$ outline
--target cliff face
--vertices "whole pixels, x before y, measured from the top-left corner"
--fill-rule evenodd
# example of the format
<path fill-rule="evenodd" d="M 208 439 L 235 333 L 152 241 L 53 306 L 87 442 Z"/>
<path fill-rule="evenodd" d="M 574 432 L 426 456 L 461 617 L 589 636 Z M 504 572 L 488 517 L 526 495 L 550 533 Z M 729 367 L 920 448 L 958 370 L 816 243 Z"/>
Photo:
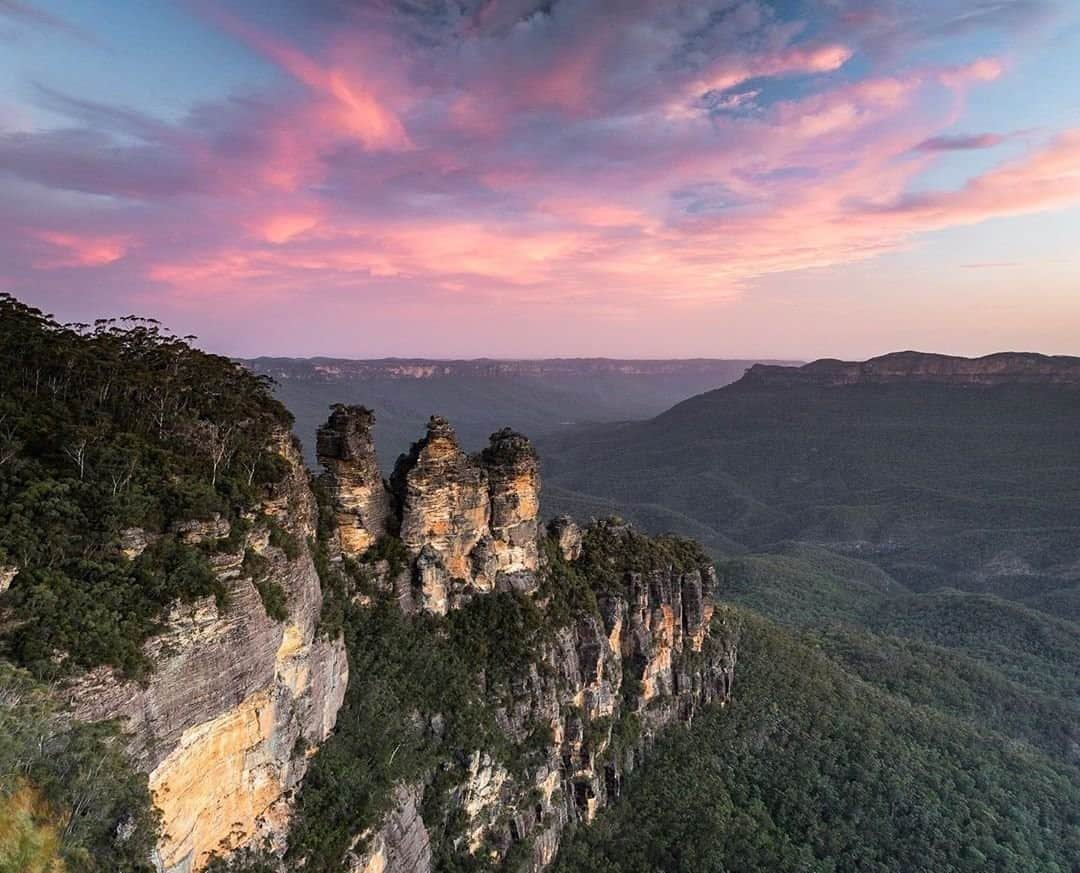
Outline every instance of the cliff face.
<path fill-rule="evenodd" d="M 508 870 L 540 871 L 553 861 L 567 827 L 589 823 L 601 808 L 620 795 L 623 779 L 641 761 L 655 735 L 670 724 L 690 721 L 703 704 L 726 702 L 731 694 L 739 633 L 728 611 L 714 604 L 717 580 L 708 563 L 693 568 L 669 567 L 620 575 L 618 590 L 598 596 L 598 613 L 581 616 L 557 630 L 531 663 L 515 674 L 508 689 L 485 688 L 493 698 L 506 697 L 495 715 L 500 729 L 511 743 L 522 743 L 542 735 L 534 763 L 520 772 L 500 762 L 492 749 L 471 749 L 462 779 L 448 787 L 433 773 L 426 784 L 410 786 L 398 795 L 397 805 L 374 834 L 368 834 L 349 860 L 353 873 L 432 873 L 431 830 L 445 833 L 449 819 L 459 822 L 452 852 L 488 857 Z M 609 542 L 631 534 L 611 527 L 602 533 Z M 434 820 L 425 820 L 420 809 L 442 810 Z"/>
<path fill-rule="evenodd" d="M 146 684 L 122 680 L 109 669 L 98 669 L 78 679 L 69 690 L 76 716 L 87 719 L 119 718 L 123 721 L 136 762 L 148 773 L 154 800 L 163 815 L 163 837 L 154 860 L 161 870 L 185 873 L 202 868 L 211 852 L 232 849 L 265 837 L 280 845 L 284 841 L 290 810 L 289 795 L 304 776 L 308 754 L 330 734 L 346 688 L 347 666 L 343 642 L 320 639 L 315 632 L 323 598 L 311 555 L 305 547 L 291 560 L 282 548 L 271 545 L 267 518 L 301 544 L 315 534 L 315 506 L 301 458 L 287 435 L 281 433 L 275 448 L 288 465 L 289 473 L 252 517 L 252 527 L 235 550 L 218 551 L 212 562 L 227 587 L 227 607 L 220 611 L 212 597 L 174 608 L 161 633 L 147 642 L 146 651 L 155 667 Z M 283 623 L 269 618 L 243 558 L 252 552 L 266 560 L 265 577 L 284 588 L 289 615 Z M 187 526 L 183 536 L 193 540 L 228 536 L 228 526 L 212 522 Z"/>
<path fill-rule="evenodd" d="M 1000 353 L 978 358 L 965 358 L 908 351 L 885 355 L 862 362 L 848 362 L 830 359 L 824 359 L 799 367 L 758 364 L 750 368 L 744 378 L 749 382 L 779 386 L 816 384 L 821 385 L 882 384 L 901 382 L 914 382 L 979 386 L 1022 384 L 1080 385 L 1080 358 L 1023 353 Z"/>
<path fill-rule="evenodd" d="M 353 595 L 358 604 L 387 596 L 407 611 L 416 609 L 440 618 L 495 590 L 534 602 L 547 629 L 525 663 L 517 663 L 510 678 L 479 674 L 483 699 L 491 701 L 501 740 L 483 747 L 447 750 L 462 764 L 438 767 L 418 783 L 398 786 L 393 809 L 378 827 L 357 834 L 347 864 L 355 873 L 430 873 L 440 852 L 488 857 L 512 870 L 541 870 L 553 860 L 567 826 L 591 821 L 599 809 L 619 794 L 624 775 L 635 767 L 653 737 L 668 724 L 690 720 L 702 705 L 729 699 L 735 666 L 737 631 L 725 610 L 717 614 L 715 570 L 703 553 L 648 540 L 619 524 L 598 524 L 586 531 L 564 516 L 541 532 L 538 525 L 540 483 L 536 454 L 526 438 L 506 428 L 492 435 L 486 450 L 471 458 L 461 451 L 450 424 L 434 416 L 424 437 L 399 459 L 390 483 L 391 505 L 383 529 L 399 533 L 406 566 L 395 567 L 371 554 L 362 560 L 369 576 L 365 593 Z M 358 478 L 336 454 L 332 484 Z M 438 735 L 441 714 L 421 711 L 416 716 Z M 571 610 L 562 598 L 583 586 L 591 592 Z M 507 747 L 530 749 L 525 762 L 505 756 Z M 374 450 L 369 431 L 356 435 L 370 459 Z M 354 418 L 361 428 L 371 428 L 370 415 Z M 342 494 L 334 493 L 331 502 L 342 506 Z"/>
<path fill-rule="evenodd" d="M 474 565 L 473 553 L 485 537 L 490 538 L 490 501 L 486 471 L 471 461 L 459 448 L 453 430 L 445 420 L 435 417 L 429 423 L 426 437 L 414 446 L 411 453 L 399 460 L 393 476 L 393 486 L 400 510 L 400 537 L 411 556 L 416 557 L 427 547 L 433 560 L 441 562 L 448 584 L 452 581 L 484 591 L 493 588 L 494 579 L 489 578 L 483 561 L 477 558 Z M 446 604 L 425 596 L 425 607 L 434 612 L 445 612 Z"/>
<path fill-rule="evenodd" d="M 374 415 L 364 407 L 338 405 L 334 407 L 328 421 L 317 433 L 317 455 L 335 499 L 335 511 L 340 551 L 346 556 L 360 555 L 385 534 L 389 513 L 389 497 L 380 472 L 371 431 Z"/>
<path fill-rule="evenodd" d="M 433 417 L 425 437 L 400 459 L 390 483 L 383 483 L 375 459 L 370 413 L 358 407 L 335 407 L 319 438 L 333 530 L 317 552 L 324 579 L 346 580 L 328 591 L 365 615 L 374 606 L 428 614 L 405 620 L 444 638 L 464 626 L 505 639 L 500 621 L 470 625 L 493 603 L 529 616 L 528 646 L 512 661 L 465 673 L 467 686 L 475 681 L 487 726 L 461 746 L 444 746 L 445 709 L 427 712 L 405 702 L 402 731 L 418 730 L 444 753 L 423 764 L 419 780 L 387 780 L 390 812 L 353 832 L 345 869 L 367 873 L 431 873 L 447 855 L 487 858 L 508 870 L 541 870 L 553 861 L 567 827 L 590 822 L 600 808 L 619 795 L 623 779 L 639 762 L 658 731 L 731 694 L 738 628 L 716 601 L 717 578 L 708 557 L 688 545 L 650 540 L 617 523 L 599 523 L 584 531 L 566 517 L 540 531 L 537 456 L 524 436 L 499 430 L 479 456 L 465 456 L 447 422 Z M 318 508 L 296 448 L 282 433 L 275 447 L 290 472 L 249 515 L 241 536 L 220 518 L 182 524 L 175 533 L 189 543 L 212 545 L 212 562 L 229 595 L 223 609 L 212 597 L 175 607 L 145 650 L 155 669 L 143 685 L 101 668 L 74 680 L 68 692 L 78 718 L 121 718 L 127 728 L 131 753 L 146 773 L 165 828 L 154 860 L 161 871 L 195 873 L 212 855 L 267 841 L 280 859 L 286 850 L 296 795 L 311 757 L 331 735 L 346 693 L 347 665 L 344 642 L 323 640 L 316 632 L 324 595 L 311 550 L 283 545 L 282 532 L 296 545 L 318 537 Z M 269 617 L 256 584 L 270 580 L 284 589 L 289 617 L 282 622 Z M 124 532 L 120 548 L 137 555 L 153 538 L 135 529 Z"/>

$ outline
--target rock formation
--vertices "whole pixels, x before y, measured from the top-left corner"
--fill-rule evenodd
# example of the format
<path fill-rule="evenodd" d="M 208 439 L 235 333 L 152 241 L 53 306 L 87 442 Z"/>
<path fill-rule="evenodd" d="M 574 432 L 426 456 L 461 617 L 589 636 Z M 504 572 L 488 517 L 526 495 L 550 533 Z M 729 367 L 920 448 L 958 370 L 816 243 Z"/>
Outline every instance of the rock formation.
<path fill-rule="evenodd" d="M 389 497 L 379 469 L 371 428 L 374 422 L 374 414 L 363 406 L 335 405 L 326 424 L 319 429 L 317 436 L 317 458 L 324 469 L 333 496 L 340 550 L 346 556 L 355 556 L 363 553 L 386 533 L 389 516 Z"/>
<path fill-rule="evenodd" d="M 571 562 L 577 560 L 582 551 L 582 532 L 576 522 L 568 516 L 563 515 L 555 518 L 549 524 L 549 531 L 564 561 Z"/>
<path fill-rule="evenodd" d="M 318 439 L 336 524 L 325 553 L 332 571 L 360 586 L 344 593 L 363 608 L 380 598 L 440 617 L 478 597 L 527 598 L 534 618 L 586 579 L 590 595 L 572 609 L 567 598 L 551 611 L 551 624 L 508 678 L 475 677 L 500 741 L 460 750 L 416 784 L 395 785 L 391 811 L 375 826 L 355 834 L 345 862 L 354 873 L 433 873 L 436 848 L 503 861 L 513 852 L 514 869 L 539 871 L 552 862 L 568 825 L 588 822 L 614 797 L 659 730 L 677 721 L 689 721 L 702 705 L 729 699 L 735 662 L 737 629 L 729 613 L 715 605 L 717 576 L 707 556 L 684 545 L 674 549 L 636 534 L 619 522 L 598 523 L 584 531 L 565 517 L 540 530 L 538 461 L 527 439 L 509 430 L 498 431 L 478 456 L 465 456 L 446 420 L 432 417 L 426 436 L 398 461 L 390 486 L 381 480 L 374 453 L 371 413 L 361 407 L 336 406 Z M 279 547 L 282 532 L 300 544 L 317 537 L 317 506 L 295 445 L 282 433 L 275 444 L 290 473 L 237 528 L 215 518 L 179 525 L 173 533 L 205 548 L 228 591 L 228 607 L 221 609 L 212 597 L 175 607 L 144 650 L 155 667 L 145 684 L 124 680 L 103 667 L 77 678 L 68 690 L 76 715 L 85 719 L 122 718 L 132 754 L 146 773 L 165 828 L 154 862 L 166 873 L 197 873 L 214 853 L 266 841 L 280 854 L 286 846 L 294 799 L 312 753 L 331 734 L 347 683 L 345 644 L 316 634 L 323 595 L 310 549 Z M 250 572 L 251 554 L 286 594 L 288 617 L 283 623 L 269 618 Z M 150 539 L 142 530 L 130 528 L 117 547 L 136 555 Z M 440 713 L 428 713 L 424 729 L 441 738 Z M 454 820 L 450 845 L 446 820 L 424 821 L 440 809 Z M 529 749 L 516 760 L 505 750 Z"/>
<path fill-rule="evenodd" d="M 541 728 L 547 736 L 538 761 L 523 772 L 512 772 L 485 749 L 473 749 L 463 780 L 449 788 L 443 799 L 460 819 L 461 833 L 455 852 L 486 853 L 498 862 L 514 850 L 515 870 L 540 871 L 553 861 L 568 824 L 591 822 L 597 811 L 620 794 L 623 777 L 639 763 L 657 732 L 677 721 L 690 721 L 703 704 L 727 702 L 731 693 L 737 650 L 737 626 L 730 612 L 715 605 L 717 577 L 704 556 L 690 566 L 665 565 L 646 572 L 625 572 L 615 590 L 598 593 L 598 609 L 556 630 L 526 669 L 511 681 L 512 695 L 499 706 L 495 718 L 509 741 L 520 744 Z M 441 822 L 425 822 L 418 810 L 440 783 L 434 779 L 427 785 L 413 786 L 399 794 L 398 803 L 377 832 L 365 834 L 365 849 L 352 855 L 349 870 L 360 873 L 432 873 L 428 828 Z M 600 523 L 598 531 L 614 549 L 637 547 L 630 530 L 616 523 Z M 565 538 L 571 525 L 562 518 L 547 533 L 555 541 Z M 581 531 L 577 532 L 574 561 L 582 556 Z"/>
<path fill-rule="evenodd" d="M 266 527 L 257 521 L 236 550 L 217 551 L 212 562 L 227 587 L 227 608 L 220 611 L 213 597 L 174 607 L 162 631 L 145 645 L 155 668 L 145 683 L 121 680 L 111 669 L 100 668 L 79 678 L 69 690 L 76 715 L 86 719 L 118 718 L 123 721 L 135 761 L 147 772 L 154 801 L 163 814 L 163 836 L 155 860 L 159 870 L 189 873 L 203 867 L 211 852 L 234 848 L 268 837 L 273 844 L 283 845 L 289 819 L 291 794 L 305 774 L 308 753 L 330 734 L 345 692 L 348 672 L 343 642 L 320 639 L 315 632 L 323 597 L 312 559 L 305 547 L 294 560 L 270 543 Z M 315 503 L 299 453 L 288 436 L 280 434 L 275 447 L 291 471 L 260 506 L 261 511 L 301 544 L 315 534 Z M 252 579 L 243 572 L 243 557 L 248 549 L 267 559 L 267 574 L 286 592 L 289 618 L 279 623 L 268 616 Z M 227 535 L 227 530 L 215 522 L 184 526 L 183 536 Z M 134 533 L 123 547 L 134 550 Z"/>
<path fill-rule="evenodd" d="M 539 497 L 540 489 L 537 457 L 529 441 L 524 437 L 507 428 L 492 435 L 489 446 L 481 453 L 481 460 L 487 472 L 490 495 L 490 527 L 497 572 L 502 574 L 534 573 L 537 567 Z"/>
<path fill-rule="evenodd" d="M 400 537 L 410 555 L 417 556 L 426 545 L 439 555 L 451 579 L 471 584 L 475 579 L 469 556 L 490 528 L 490 503 L 487 472 L 471 460 L 459 447 L 453 429 L 442 417 L 431 417 L 425 437 L 414 445 L 410 453 L 399 460 L 392 478 L 395 495 L 400 511 Z M 491 589 L 486 580 L 480 580 L 479 590 Z"/>
<path fill-rule="evenodd" d="M 798 367 L 758 364 L 750 368 L 744 378 L 749 382 L 777 386 L 817 384 L 822 385 L 882 384 L 901 382 L 912 382 L 975 386 L 990 386 L 1012 384 L 1032 384 L 1080 385 L 1080 358 L 1029 353 L 999 353 L 977 358 L 970 358 L 906 351 L 884 355 L 861 362 L 849 362 L 832 359 L 823 359 Z"/>
<path fill-rule="evenodd" d="M 374 416 L 362 407 L 336 407 L 319 434 L 319 457 L 325 464 L 337 521 L 337 537 L 343 555 L 357 557 L 389 533 L 397 533 L 412 563 L 414 592 L 401 603 L 414 602 L 420 609 L 442 615 L 474 594 L 493 590 L 499 585 L 527 591 L 534 585 L 538 561 L 539 476 L 537 458 L 527 439 L 507 428 L 492 435 L 489 447 L 474 458 L 463 453 L 451 425 L 441 417 L 431 417 L 426 435 L 399 459 L 388 487 L 379 479 L 371 428 Z"/>
<path fill-rule="evenodd" d="M 512 773 L 491 748 L 472 749 L 460 781 L 446 789 L 446 777 L 398 788 L 395 807 L 380 827 L 357 836 L 347 864 L 354 873 L 431 873 L 434 863 L 428 826 L 446 830 L 442 821 L 424 822 L 422 808 L 452 808 L 460 826 L 453 852 L 527 858 L 522 870 L 541 870 L 553 860 L 567 825 L 591 821 L 598 809 L 618 795 L 624 774 L 633 768 L 656 733 L 673 722 L 690 720 L 701 705 L 728 700 L 734 671 L 736 632 L 723 616 L 714 621 L 717 579 L 707 557 L 681 562 L 663 552 L 652 570 L 627 571 L 595 590 L 596 607 L 553 629 L 528 666 L 512 678 L 511 689 L 488 687 L 484 695 L 500 702 L 494 719 L 511 744 L 519 745 L 542 732 L 538 763 Z M 555 568 L 540 561 L 540 538 L 549 537 L 563 572 L 577 573 L 591 543 L 601 542 L 616 556 L 654 547 L 620 523 L 601 523 L 585 533 L 566 516 L 553 521 L 546 532 L 538 529 L 540 480 L 537 459 L 528 439 L 508 429 L 496 432 L 482 453 L 471 458 L 461 450 L 449 422 L 433 416 L 424 437 L 399 459 L 389 486 L 392 499 L 387 531 L 397 531 L 408 559 L 406 592 L 386 561 L 370 554 L 364 561 L 374 575 L 371 588 L 409 608 L 439 616 L 493 590 L 536 594 Z M 336 458 L 338 482 L 353 478 L 346 461 Z M 601 572 L 594 563 L 581 571 L 588 576 Z M 373 450 L 369 435 L 363 435 L 368 458 Z"/>

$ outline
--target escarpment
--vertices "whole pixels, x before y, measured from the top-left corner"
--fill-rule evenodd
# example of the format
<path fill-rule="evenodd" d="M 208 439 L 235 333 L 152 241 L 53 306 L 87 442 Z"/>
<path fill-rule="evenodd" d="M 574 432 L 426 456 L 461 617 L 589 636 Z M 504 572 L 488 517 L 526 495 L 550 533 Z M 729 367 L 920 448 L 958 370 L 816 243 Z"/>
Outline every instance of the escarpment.
<path fill-rule="evenodd" d="M 805 385 L 833 386 L 867 384 L 922 383 L 965 386 L 1038 385 L 1080 386 L 1080 358 L 1065 356 L 1049 356 L 1040 354 L 1007 352 L 972 358 L 904 351 L 884 355 L 861 362 L 821 359 L 799 367 L 755 363 L 743 378 L 748 383 L 777 387 Z"/>
<path fill-rule="evenodd" d="M 617 521 L 595 523 L 584 529 L 563 516 L 542 530 L 538 522 L 540 485 L 536 455 L 526 438 L 507 429 L 492 435 L 488 448 L 472 458 L 461 452 L 449 423 L 435 416 L 425 436 L 400 458 L 388 485 L 389 513 L 377 522 L 389 534 L 354 561 L 344 551 L 330 561 L 358 623 L 354 638 L 371 647 L 372 655 L 350 654 L 370 664 L 386 656 L 382 643 L 370 639 L 370 625 L 361 616 L 387 602 L 415 614 L 427 642 L 413 641 L 410 646 L 452 645 L 445 652 L 468 673 L 460 696 L 477 695 L 466 715 L 449 711 L 454 701 L 400 700 L 421 747 L 439 749 L 432 764 L 400 772 L 388 810 L 378 820 L 358 820 L 343 861 L 355 873 L 424 873 L 443 868 L 449 859 L 471 856 L 507 870 L 541 870 L 552 862 L 567 828 L 590 822 L 600 808 L 618 796 L 625 776 L 640 763 L 652 739 L 667 725 L 691 720 L 702 705 L 727 702 L 732 688 L 739 632 L 732 614 L 717 604 L 717 577 L 710 561 L 695 544 L 672 538 L 649 539 Z M 351 739 L 345 733 L 331 740 L 336 758 L 371 753 L 366 735 Z M 340 494 L 327 495 L 337 527 L 328 539 L 331 545 L 343 542 Z M 489 725 L 483 739 L 462 740 L 463 726 Z M 320 849 L 298 843 L 293 850 L 298 865 Z M 356 409 L 354 421 L 371 426 L 370 413 Z M 385 757 L 389 762 L 402 751 L 396 742 Z M 395 683 L 395 698 L 406 693 Z"/>
<path fill-rule="evenodd" d="M 725 703 L 731 695 L 739 631 L 732 613 L 716 603 L 717 578 L 707 559 L 699 553 L 678 554 L 680 546 L 646 539 L 620 523 L 598 523 L 583 532 L 580 556 L 567 562 L 557 544 L 568 535 L 565 519 L 557 530 L 543 533 L 537 602 L 546 626 L 533 653 L 503 676 L 480 674 L 481 696 L 489 702 L 498 738 L 486 746 L 445 749 L 445 761 L 398 791 L 391 812 L 359 837 L 346 862 L 353 873 L 432 873 L 449 858 L 469 855 L 492 862 L 497 870 L 540 871 L 553 862 L 567 829 L 590 823 L 599 810 L 619 796 L 625 777 L 641 763 L 653 738 L 668 725 L 690 721 L 703 705 Z M 596 596 L 590 607 L 560 615 L 575 586 L 585 583 Z M 418 716 L 434 739 L 444 722 L 444 713 L 421 711 Z M 502 596 L 523 597 L 517 591 Z"/>
<path fill-rule="evenodd" d="M 343 643 L 321 638 L 316 632 L 323 596 L 306 540 L 315 535 L 315 503 L 299 453 L 288 434 L 281 432 L 273 449 L 288 471 L 246 519 L 242 533 L 219 520 L 186 526 L 183 535 L 212 549 L 211 563 L 226 590 L 223 604 L 211 596 L 173 607 L 160 632 L 143 647 L 154 668 L 145 681 L 126 680 L 111 668 L 97 668 L 74 681 L 68 690 L 76 716 L 88 720 L 121 719 L 133 758 L 147 772 L 154 803 L 162 812 L 162 835 L 154 861 L 159 870 L 188 873 L 202 868 L 212 855 L 265 839 L 283 847 L 291 809 L 291 796 L 304 775 L 310 754 L 331 732 L 346 689 L 347 665 Z M 283 621 L 269 616 L 259 586 L 279 585 L 288 611 Z"/>
<path fill-rule="evenodd" d="M 67 690 L 78 718 L 123 720 L 132 756 L 146 774 L 164 825 L 154 860 L 159 871 L 191 873 L 241 847 L 259 847 L 280 870 L 349 870 L 361 873 L 432 873 L 463 861 L 511 871 L 540 871 L 552 863 L 569 828 L 590 823 L 600 809 L 615 799 L 659 732 L 731 697 L 739 631 L 733 614 L 717 602 L 717 577 L 708 557 L 694 544 L 674 538 L 651 539 L 614 520 L 581 527 L 566 516 L 540 526 L 538 459 L 527 438 L 507 429 L 493 434 L 486 450 L 469 457 L 460 448 L 450 424 L 438 417 L 385 481 L 375 459 L 372 414 L 361 407 L 336 406 L 318 437 L 325 470 L 314 491 L 294 444 L 281 433 L 272 449 L 287 471 L 238 522 L 217 516 L 178 524 L 172 534 L 206 553 L 226 595 L 179 602 L 144 647 L 153 671 L 140 683 L 102 666 L 74 679 Z M 157 534 L 125 529 L 118 547 L 129 555 L 151 547 Z M 273 605 L 276 587 L 285 612 Z"/>

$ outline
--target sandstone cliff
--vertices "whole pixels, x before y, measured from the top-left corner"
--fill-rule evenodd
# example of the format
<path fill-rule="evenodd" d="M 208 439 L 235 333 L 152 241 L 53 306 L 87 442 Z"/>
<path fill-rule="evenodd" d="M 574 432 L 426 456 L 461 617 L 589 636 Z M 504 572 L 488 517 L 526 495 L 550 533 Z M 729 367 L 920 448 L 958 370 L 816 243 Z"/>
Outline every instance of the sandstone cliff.
<path fill-rule="evenodd" d="M 492 435 L 488 449 L 473 458 L 462 452 L 451 425 L 441 417 L 431 417 L 426 435 L 399 459 L 387 488 L 379 478 L 372 432 L 373 414 L 361 407 L 337 407 L 319 433 L 319 455 L 324 464 L 335 515 L 337 544 L 343 557 L 360 556 L 388 532 L 398 535 L 411 562 L 414 591 L 403 593 L 402 602 L 440 616 L 475 594 L 492 591 L 498 586 L 530 589 L 538 566 L 537 527 L 540 488 L 536 455 L 526 438 L 507 429 Z"/>
<path fill-rule="evenodd" d="M 225 851 L 266 838 L 283 845 L 289 819 L 290 796 L 304 775 L 309 754 L 330 734 L 346 688 L 347 667 L 343 642 L 320 639 L 315 632 L 323 598 L 309 549 L 300 547 L 292 558 L 279 546 L 271 545 L 270 523 L 301 545 L 315 534 L 315 504 L 299 453 L 287 434 L 279 434 L 274 448 L 288 466 L 288 476 L 267 495 L 236 548 L 221 547 L 212 560 L 227 589 L 227 606 L 220 610 L 213 596 L 172 609 L 161 632 L 145 645 L 154 669 L 147 682 L 124 681 L 105 667 L 79 678 L 69 690 L 76 716 L 87 719 L 121 718 L 136 762 L 149 774 L 151 791 L 163 817 L 164 832 L 154 861 L 160 870 L 187 873 L 201 869 L 213 851 Z M 260 575 L 283 587 L 289 618 L 279 622 L 268 616 L 245 557 L 259 555 Z M 191 541 L 228 536 L 228 525 L 218 521 L 188 525 L 181 534 Z"/>
<path fill-rule="evenodd" d="M 487 859 L 503 870 L 540 871 L 553 861 L 567 828 L 587 823 L 614 797 L 659 730 L 731 695 L 738 628 L 716 600 L 717 577 L 707 556 L 686 541 L 649 539 L 616 522 L 595 523 L 584 530 L 565 517 L 540 530 L 538 461 L 527 439 L 507 429 L 493 434 L 486 450 L 471 458 L 461 451 L 450 424 L 437 417 L 384 483 L 375 458 L 370 411 L 338 405 L 319 435 L 325 502 L 320 510 L 295 445 L 282 433 L 274 444 L 289 473 L 236 528 L 219 517 L 180 524 L 174 534 L 206 549 L 227 591 L 227 605 L 208 598 L 175 607 L 144 649 L 155 669 L 142 685 L 101 668 L 79 677 L 67 689 L 76 714 L 85 719 L 121 718 L 132 755 L 146 773 L 165 830 L 154 859 L 159 871 L 195 873 L 215 854 L 265 844 L 283 871 L 306 866 L 305 848 L 290 847 L 290 827 L 310 762 L 323 744 L 343 741 L 334 721 L 346 697 L 350 650 L 316 632 L 326 596 L 347 630 L 381 607 L 437 639 L 483 649 L 493 641 L 451 637 L 474 627 L 516 652 L 514 660 L 465 669 L 463 684 L 486 727 L 450 735 L 446 710 L 406 698 L 396 700 L 398 718 L 381 728 L 416 738 L 430 757 L 406 779 L 374 779 L 385 788 L 377 817 L 345 821 L 344 868 L 365 873 L 430 873 L 451 858 Z M 518 644 L 483 605 L 497 603 L 532 622 L 526 647 Z M 325 759 L 390 769 L 397 750 L 369 759 L 365 734 L 351 751 Z M 288 616 L 277 621 L 262 599 L 268 581 L 283 589 Z M 123 533 L 119 548 L 138 555 L 154 538 L 134 528 Z M 348 686 L 353 712 L 378 704 Z M 375 651 L 386 644 L 377 634 L 361 641 Z M 396 699 L 409 692 L 394 682 L 388 687 Z"/>
<path fill-rule="evenodd" d="M 389 513 L 389 496 L 380 472 L 371 430 L 374 415 L 364 407 L 337 405 L 317 435 L 317 458 L 326 471 L 325 475 L 335 500 L 334 508 L 337 522 L 338 544 L 343 554 L 353 556 L 361 554 L 385 534 Z"/>
<path fill-rule="evenodd" d="M 515 770 L 490 749 L 472 749 L 459 779 L 448 785 L 433 772 L 424 783 L 402 787 L 395 808 L 375 831 L 364 834 L 348 865 L 354 873 L 430 873 L 433 869 L 430 827 L 445 835 L 448 821 L 456 821 L 451 852 L 488 857 L 508 870 L 541 870 L 552 862 L 567 828 L 590 822 L 599 809 L 619 795 L 624 777 L 640 762 L 652 738 L 667 725 L 691 720 L 701 705 L 726 702 L 731 693 L 739 632 L 727 610 L 715 604 L 717 577 L 707 560 L 670 561 L 662 557 L 643 570 L 626 569 L 618 555 L 639 555 L 655 546 L 620 524 L 601 523 L 586 531 L 577 559 L 567 562 L 556 546 L 581 533 L 563 519 L 547 541 L 553 546 L 540 569 L 541 575 L 587 571 L 589 562 L 612 562 L 617 568 L 597 596 L 597 609 L 556 628 L 531 662 L 515 673 L 507 688 L 486 681 L 485 693 L 498 702 L 495 718 L 509 742 L 521 744 L 543 737 L 530 766 Z M 424 820 L 422 808 L 436 809 L 435 819 Z"/>
<path fill-rule="evenodd" d="M 749 382 L 777 386 L 813 384 L 826 385 L 879 384 L 909 382 L 979 386 L 1022 384 L 1080 385 L 1080 358 L 1029 353 L 1000 353 L 978 358 L 969 358 L 905 351 L 885 355 L 861 362 L 849 362 L 831 359 L 822 359 L 800 367 L 757 364 L 750 368 L 744 378 Z"/>
<path fill-rule="evenodd" d="M 381 823 L 356 833 L 348 868 L 359 873 L 429 873 L 446 854 L 486 857 L 513 870 L 541 870 L 553 860 L 566 827 L 587 822 L 618 793 L 625 774 L 633 768 L 656 733 L 676 721 L 688 721 L 703 704 L 727 701 L 733 680 L 737 632 L 722 609 L 717 615 L 715 571 L 705 555 L 685 543 L 651 541 L 619 523 L 597 523 L 583 532 L 570 518 L 557 518 L 546 532 L 538 526 L 540 485 L 537 458 L 527 439 L 507 429 L 493 434 L 487 449 L 471 458 L 461 450 L 449 422 L 433 416 L 424 437 L 399 459 L 389 485 L 392 498 L 385 518 L 371 524 L 391 533 L 359 560 L 366 588 L 351 595 L 364 609 L 381 597 L 440 619 L 480 596 L 522 597 L 538 606 L 544 628 L 532 653 L 507 676 L 477 675 L 484 699 L 490 702 L 501 739 L 479 747 L 445 749 L 448 758 L 460 761 L 427 771 L 418 782 L 398 785 L 393 809 Z M 356 517 L 342 514 L 350 485 L 372 470 L 371 416 L 365 412 L 350 419 L 356 442 L 365 447 L 350 460 L 333 451 L 330 482 L 337 529 L 334 542 L 345 543 L 340 529 Z M 381 556 L 397 532 L 406 563 L 395 568 Z M 415 715 L 439 742 L 443 713 L 420 711 Z"/>

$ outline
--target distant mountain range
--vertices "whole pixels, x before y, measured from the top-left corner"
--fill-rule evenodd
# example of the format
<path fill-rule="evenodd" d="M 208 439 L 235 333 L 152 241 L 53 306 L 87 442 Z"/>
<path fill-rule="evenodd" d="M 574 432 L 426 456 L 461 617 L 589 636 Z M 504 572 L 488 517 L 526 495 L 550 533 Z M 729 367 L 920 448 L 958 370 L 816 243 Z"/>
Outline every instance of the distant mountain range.
<path fill-rule="evenodd" d="M 438 360 L 415 358 L 357 360 L 330 358 L 300 359 L 263 357 L 244 362 L 250 369 L 275 379 L 277 395 L 296 417 L 295 431 L 302 439 L 308 464 L 314 464 L 314 434 L 333 402 L 364 404 L 376 412 L 375 428 L 383 469 L 392 469 L 395 458 L 423 434 L 427 418 L 433 411 L 451 420 L 465 449 L 475 450 L 485 446 L 490 433 L 508 425 L 536 438 L 586 424 L 646 419 L 659 414 L 681 400 L 737 380 L 754 364 L 784 362 L 735 359 L 627 360 L 601 358 L 572 358 L 529 360 Z"/>
<path fill-rule="evenodd" d="M 1080 581 L 1080 389 L 1080 359 L 1009 353 L 971 359 L 905 352 L 856 363 L 820 361 L 800 367 L 756 366 L 734 384 L 688 399 L 649 421 L 595 426 L 545 438 L 539 446 L 545 462 L 547 511 L 584 515 L 618 512 L 654 531 L 675 530 L 698 538 L 719 552 L 762 549 L 785 541 L 807 542 L 875 561 L 905 585 L 924 590 L 944 585 L 983 590 L 1014 584 L 1033 596 L 1035 581 L 1048 592 L 1062 580 Z"/>
<path fill-rule="evenodd" d="M 832 359 L 823 359 L 798 367 L 758 363 L 747 372 L 747 380 L 763 385 L 786 386 L 806 384 L 833 385 L 905 383 L 926 383 L 960 385 L 1050 384 L 1080 385 L 1080 358 L 1029 353 L 1003 352 L 976 358 L 968 358 L 908 351 L 884 355 L 861 362 L 849 362 Z"/>

